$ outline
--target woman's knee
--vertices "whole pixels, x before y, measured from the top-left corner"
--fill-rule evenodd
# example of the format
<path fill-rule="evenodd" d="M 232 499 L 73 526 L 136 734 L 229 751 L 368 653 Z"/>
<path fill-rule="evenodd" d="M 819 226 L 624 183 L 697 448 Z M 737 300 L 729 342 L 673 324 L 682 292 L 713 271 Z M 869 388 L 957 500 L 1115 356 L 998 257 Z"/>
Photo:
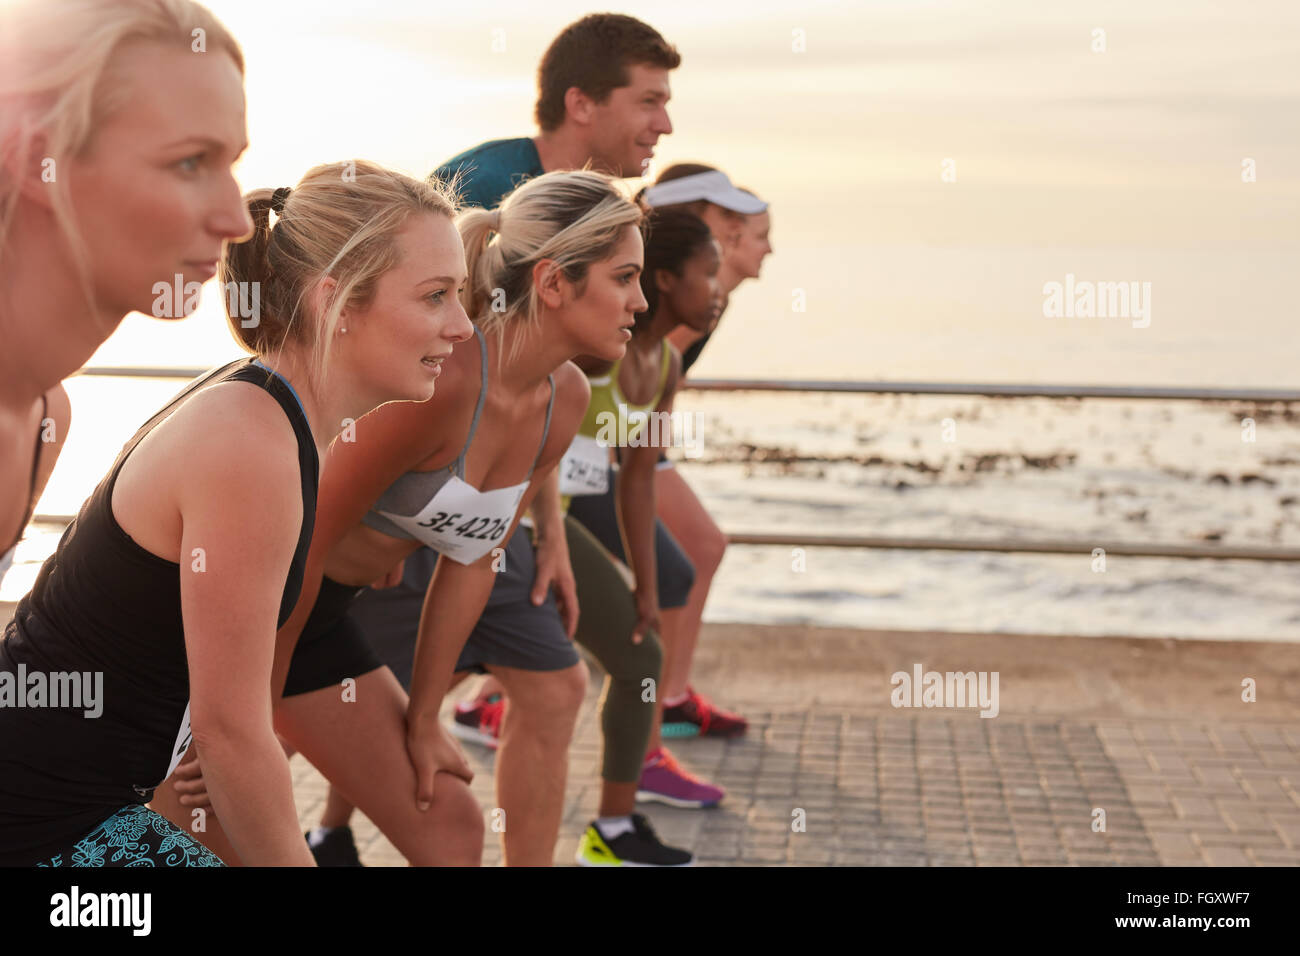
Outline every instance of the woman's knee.
<path fill-rule="evenodd" d="M 586 694 L 588 683 L 588 668 L 580 658 L 574 665 L 560 670 L 530 674 L 526 681 L 511 680 L 508 674 L 496 673 L 506 688 L 509 701 L 507 715 L 514 714 L 516 719 L 523 718 L 527 726 L 539 732 L 566 726 L 570 731 Z"/>
<path fill-rule="evenodd" d="M 722 562 L 728 543 L 727 536 L 708 516 L 696 534 L 691 535 L 690 556 L 698 579 L 707 580 L 713 576 Z"/>
<path fill-rule="evenodd" d="M 555 706 L 559 713 L 571 719 L 575 717 L 586 696 L 589 679 L 589 672 L 585 662 L 580 657 L 575 665 L 558 672 L 556 679 Z"/>
<path fill-rule="evenodd" d="M 664 654 L 662 639 L 653 630 L 642 634 L 642 641 L 638 644 L 633 644 L 630 639 L 630 635 L 624 639 L 625 645 L 623 650 L 607 669 L 610 677 L 616 682 L 633 682 L 639 685 L 648 678 L 658 682 L 661 675 Z"/>
<path fill-rule="evenodd" d="M 419 848 L 410 859 L 413 865 L 477 865 L 481 860 L 485 828 L 482 812 L 465 781 L 449 773 L 441 772 L 435 776 L 433 804 L 421 815 L 423 825 Z"/>
<path fill-rule="evenodd" d="M 456 831 L 472 835 L 477 832 L 481 839 L 484 824 L 479 806 L 468 784 L 461 778 L 441 770 L 435 777 L 433 803 L 429 811 L 439 823 L 454 827 Z"/>

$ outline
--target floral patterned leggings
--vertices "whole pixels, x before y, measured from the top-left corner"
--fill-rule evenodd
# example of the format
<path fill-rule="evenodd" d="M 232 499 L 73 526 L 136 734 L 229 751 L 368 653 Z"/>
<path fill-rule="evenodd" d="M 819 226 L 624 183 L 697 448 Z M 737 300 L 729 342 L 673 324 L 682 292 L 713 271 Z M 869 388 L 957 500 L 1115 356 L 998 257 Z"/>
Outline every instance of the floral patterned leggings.
<path fill-rule="evenodd" d="M 226 865 L 207 848 L 160 815 L 143 805 L 130 805 L 119 809 L 73 846 L 69 861 L 64 860 L 66 853 L 60 853 L 37 865 L 41 867 L 73 866 L 96 867 L 160 866 L 167 867 L 217 867 Z"/>

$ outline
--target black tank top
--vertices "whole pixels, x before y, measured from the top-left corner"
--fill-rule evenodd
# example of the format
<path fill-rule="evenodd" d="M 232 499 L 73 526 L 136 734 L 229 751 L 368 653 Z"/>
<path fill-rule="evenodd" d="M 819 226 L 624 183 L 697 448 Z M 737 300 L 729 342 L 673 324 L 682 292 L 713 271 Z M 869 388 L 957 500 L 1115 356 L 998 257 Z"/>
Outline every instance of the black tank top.
<path fill-rule="evenodd" d="M 99 717 L 86 717 L 87 707 L 19 707 L 0 696 L 0 865 L 30 865 L 69 848 L 107 816 L 126 805 L 147 803 L 165 775 L 190 698 L 180 593 L 180 566 L 144 550 L 118 525 L 109 506 L 115 481 L 128 455 L 152 429 L 199 389 L 229 381 L 249 382 L 265 389 L 279 402 L 297 435 L 304 519 L 283 592 L 278 621 L 283 626 L 297 601 L 314 523 L 319 466 L 315 444 L 297 397 L 284 380 L 250 360 L 240 360 L 220 368 L 185 388 L 131 438 L 42 567 L 31 591 L 21 600 L 0 644 L 0 695 L 25 672 L 31 701 L 32 673 L 103 673 Z M 238 516 L 238 492 L 232 489 L 231 516 Z"/>
<path fill-rule="evenodd" d="M 681 377 L 685 378 L 686 374 L 696 362 L 713 334 L 712 329 L 693 343 L 682 353 Z"/>

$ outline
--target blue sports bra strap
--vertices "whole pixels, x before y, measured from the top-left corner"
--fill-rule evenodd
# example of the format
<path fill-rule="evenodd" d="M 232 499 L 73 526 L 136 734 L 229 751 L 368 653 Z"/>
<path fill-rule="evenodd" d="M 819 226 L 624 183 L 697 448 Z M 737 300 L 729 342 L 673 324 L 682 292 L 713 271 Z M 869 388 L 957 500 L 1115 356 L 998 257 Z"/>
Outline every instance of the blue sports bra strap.
<path fill-rule="evenodd" d="M 530 480 L 533 472 L 545 446 L 549 432 L 549 427 L 551 420 L 553 406 L 555 395 L 555 384 L 553 374 L 548 376 L 548 382 L 550 386 L 550 392 L 542 437 L 537 453 L 528 474 Z"/>
<path fill-rule="evenodd" d="M 488 358 L 485 337 L 478 326 L 474 324 L 474 331 L 480 347 L 480 359 L 481 379 L 480 390 L 465 445 L 453 465 L 453 473 L 463 479 L 466 456 L 475 434 L 482 410 L 484 406 L 488 387 Z"/>
<path fill-rule="evenodd" d="M 269 372 L 282 382 L 293 396 L 298 405 L 304 419 L 306 419 L 305 409 L 300 398 L 290 382 L 282 375 L 263 363 L 260 359 L 256 358 L 251 363 Z"/>

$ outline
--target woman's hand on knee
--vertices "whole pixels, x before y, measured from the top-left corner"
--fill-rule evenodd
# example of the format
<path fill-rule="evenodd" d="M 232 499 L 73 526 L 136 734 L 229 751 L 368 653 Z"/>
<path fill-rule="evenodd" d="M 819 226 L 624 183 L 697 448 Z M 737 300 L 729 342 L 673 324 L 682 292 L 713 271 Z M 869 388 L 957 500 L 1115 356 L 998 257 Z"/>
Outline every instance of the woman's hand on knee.
<path fill-rule="evenodd" d="M 468 784 L 473 780 L 473 773 L 459 745 L 436 717 L 426 720 L 418 720 L 408 724 L 407 737 L 407 748 L 417 780 L 416 805 L 421 812 L 427 811 L 434 802 L 434 783 L 437 772 L 446 772 L 462 779 Z"/>
<path fill-rule="evenodd" d="M 179 795 L 179 803 L 186 807 L 212 809 L 210 799 L 203 776 L 200 762 L 197 755 L 197 749 L 192 747 L 195 752 L 189 759 L 179 764 L 173 774 L 173 786 Z"/>

